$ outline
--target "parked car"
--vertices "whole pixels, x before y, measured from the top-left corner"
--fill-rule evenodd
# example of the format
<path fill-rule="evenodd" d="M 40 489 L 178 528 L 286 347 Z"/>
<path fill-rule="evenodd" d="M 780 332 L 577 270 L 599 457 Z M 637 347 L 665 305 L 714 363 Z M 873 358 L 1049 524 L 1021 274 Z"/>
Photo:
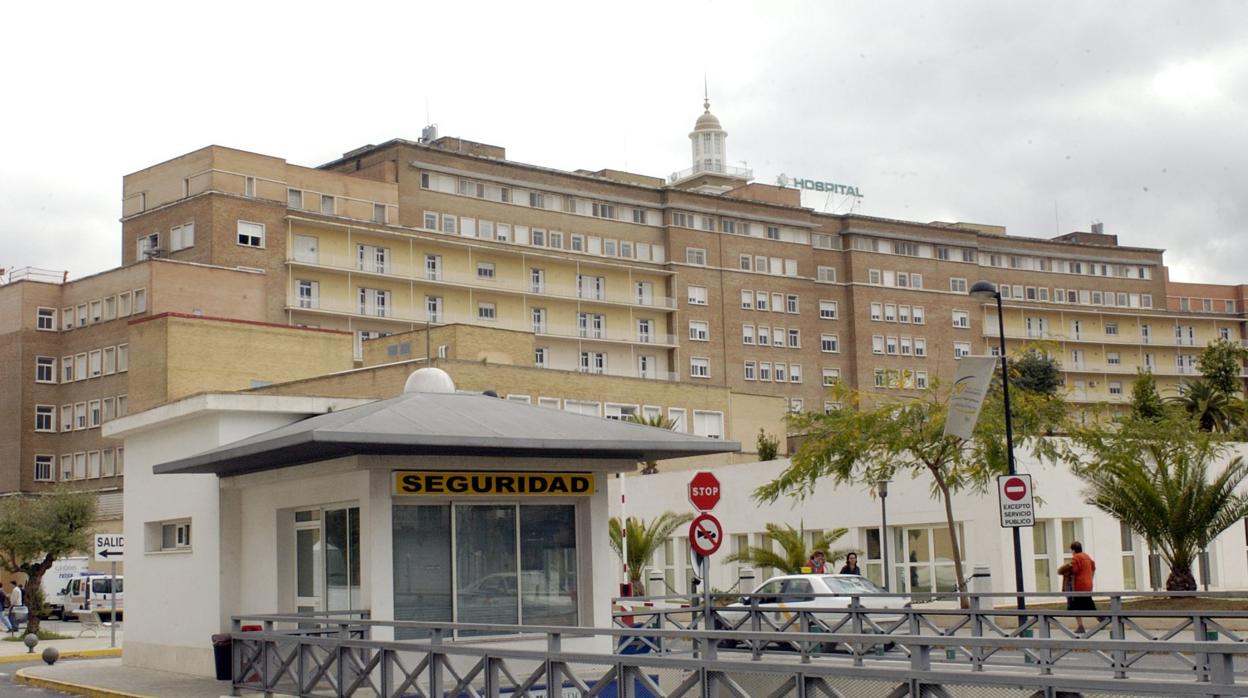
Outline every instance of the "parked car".
<path fill-rule="evenodd" d="M 906 614 L 887 612 L 910 607 L 908 599 L 902 596 L 869 596 L 888 592 L 866 578 L 857 575 L 803 574 L 772 577 L 741 599 L 718 612 L 717 626 L 723 629 L 750 630 L 749 609 L 755 601 L 767 622 L 761 623 L 760 631 L 772 631 L 790 621 L 798 610 L 815 612 L 815 619 L 829 626 L 839 624 L 846 614 L 837 612 L 849 607 L 854 595 L 869 595 L 859 597 L 859 604 L 869 611 L 870 621 L 885 628 L 902 621 Z M 795 624 L 784 632 L 800 632 Z M 847 625 L 840 632 L 852 632 Z M 825 650 L 835 643 L 825 643 Z M 869 625 L 863 631 L 871 632 Z"/>
<path fill-rule="evenodd" d="M 97 611 L 103 619 L 110 616 L 113 603 L 111 597 L 112 579 L 109 575 L 91 574 L 78 577 L 70 580 L 61 596 L 61 604 L 64 618 L 73 619 L 75 610 L 85 609 Z M 124 613 L 124 577 L 116 576 L 116 611 L 119 618 Z"/>

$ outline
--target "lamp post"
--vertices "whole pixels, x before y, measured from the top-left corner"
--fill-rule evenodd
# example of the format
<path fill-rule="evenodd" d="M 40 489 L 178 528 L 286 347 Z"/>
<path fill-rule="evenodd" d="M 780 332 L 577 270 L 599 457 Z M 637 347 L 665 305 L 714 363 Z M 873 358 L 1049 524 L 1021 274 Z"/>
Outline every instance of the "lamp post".
<path fill-rule="evenodd" d="M 888 488 L 889 480 L 884 479 L 877 481 L 877 492 L 881 501 L 881 543 L 883 563 L 883 586 L 886 591 L 890 591 L 889 550 L 889 543 L 887 533 L 888 529 L 887 524 L 887 510 L 886 499 L 888 495 Z"/>
<path fill-rule="evenodd" d="M 1016 471 L 1012 433 L 1012 418 L 1008 384 L 1008 367 L 1005 342 L 1002 297 L 996 287 L 989 281 L 978 281 L 969 289 L 969 295 L 977 300 L 984 301 L 995 299 L 997 309 L 999 349 L 1001 364 L 1007 446 L 1008 475 L 1014 475 Z M 1026 608 L 1024 592 L 1023 569 L 1021 551 L 1021 539 L 1019 527 L 1012 527 L 1014 568 L 1017 595 L 1017 608 L 1021 610 Z"/>

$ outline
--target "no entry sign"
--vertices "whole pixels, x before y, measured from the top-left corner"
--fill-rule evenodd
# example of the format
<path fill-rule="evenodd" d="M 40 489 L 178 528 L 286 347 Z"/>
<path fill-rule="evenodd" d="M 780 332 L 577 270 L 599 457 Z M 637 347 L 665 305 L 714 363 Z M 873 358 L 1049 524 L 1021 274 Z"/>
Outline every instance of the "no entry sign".
<path fill-rule="evenodd" d="M 704 471 L 694 474 L 689 483 L 689 500 L 698 511 L 708 511 L 715 508 L 721 497 L 720 483 L 714 474 Z"/>
<path fill-rule="evenodd" d="M 998 477 L 1000 512 L 1001 527 L 1010 528 L 1034 526 L 1035 517 L 1031 475 L 1006 475 Z"/>
<path fill-rule="evenodd" d="M 707 513 L 701 513 L 691 523 L 689 531 L 689 542 L 693 551 L 702 556 L 709 556 L 718 550 L 722 542 L 723 535 L 721 523 L 712 515 Z"/>

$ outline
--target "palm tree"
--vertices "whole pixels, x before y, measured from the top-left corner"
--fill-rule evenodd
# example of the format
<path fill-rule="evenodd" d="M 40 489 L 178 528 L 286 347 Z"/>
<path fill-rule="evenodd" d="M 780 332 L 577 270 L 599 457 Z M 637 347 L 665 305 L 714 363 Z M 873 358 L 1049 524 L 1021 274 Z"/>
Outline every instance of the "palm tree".
<path fill-rule="evenodd" d="M 814 540 L 811 548 L 807 548 L 804 527 L 795 529 L 789 524 L 782 525 L 768 523 L 764 537 L 779 545 L 781 552 L 776 552 L 773 547 L 751 547 L 744 551 L 734 553 L 726 558 L 726 562 L 744 562 L 760 568 L 774 568 L 786 574 L 800 574 L 804 566 L 815 550 L 824 550 L 829 565 L 848 554 L 850 550 L 829 550 L 832 545 L 847 533 L 847 528 L 838 528 L 823 532 Z"/>
<path fill-rule="evenodd" d="M 663 429 L 671 431 L 675 426 L 675 422 L 661 414 L 654 414 L 648 417 L 644 417 L 639 414 L 635 413 L 630 416 L 629 422 Z M 657 461 L 643 461 L 643 467 L 640 474 L 645 475 L 658 474 L 658 468 Z"/>
<path fill-rule="evenodd" d="M 679 514 L 668 511 L 648 521 L 628 516 L 625 524 L 617 517 L 612 517 L 609 521 L 609 533 L 610 545 L 617 555 L 627 566 L 629 580 L 636 595 L 645 595 L 646 591 L 642 583 L 642 570 L 650 561 L 654 554 L 671 536 L 675 530 L 693 519 L 693 514 L 687 513 Z M 627 551 L 627 559 L 625 559 L 625 547 Z"/>
<path fill-rule="evenodd" d="M 1226 455 L 1225 443 L 1203 430 L 1196 420 L 1181 413 L 1161 421 L 1128 419 L 1114 435 L 1078 441 L 1093 453 L 1093 461 L 1075 469 L 1086 484 L 1085 500 L 1138 532 L 1169 564 L 1171 572 L 1165 584 L 1168 591 L 1193 591 L 1197 588 L 1191 567 L 1196 556 L 1218 534 L 1248 516 L 1248 496 L 1236 492 L 1248 476 L 1248 464 L 1239 455 L 1232 458 L 1218 474 L 1210 476 L 1210 465 Z"/>
<path fill-rule="evenodd" d="M 1235 396 L 1224 391 L 1206 379 L 1198 378 L 1184 383 L 1179 389 L 1179 395 L 1169 398 L 1171 403 L 1181 408 L 1198 421 L 1204 431 L 1227 433 L 1233 431 L 1244 419 L 1243 404 Z"/>

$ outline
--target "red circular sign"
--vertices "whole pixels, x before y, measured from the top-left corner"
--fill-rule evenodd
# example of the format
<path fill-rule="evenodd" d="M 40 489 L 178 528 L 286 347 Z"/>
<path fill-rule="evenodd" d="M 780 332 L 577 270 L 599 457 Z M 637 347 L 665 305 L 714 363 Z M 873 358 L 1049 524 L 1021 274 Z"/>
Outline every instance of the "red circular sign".
<path fill-rule="evenodd" d="M 688 492 L 690 501 L 697 510 L 706 511 L 713 509 L 720 500 L 721 494 L 720 484 L 717 478 L 710 472 L 703 471 L 695 474 L 689 482 Z"/>
<path fill-rule="evenodd" d="M 1012 501 L 1018 501 L 1024 498 L 1027 494 L 1028 488 L 1024 479 L 1016 477 L 1011 477 L 1004 482 L 1003 491 L 1006 497 Z"/>
<path fill-rule="evenodd" d="M 689 531 L 689 542 L 694 551 L 703 556 L 709 556 L 718 550 L 722 542 L 723 534 L 720 522 L 713 516 L 707 513 L 701 513 L 691 523 Z"/>

